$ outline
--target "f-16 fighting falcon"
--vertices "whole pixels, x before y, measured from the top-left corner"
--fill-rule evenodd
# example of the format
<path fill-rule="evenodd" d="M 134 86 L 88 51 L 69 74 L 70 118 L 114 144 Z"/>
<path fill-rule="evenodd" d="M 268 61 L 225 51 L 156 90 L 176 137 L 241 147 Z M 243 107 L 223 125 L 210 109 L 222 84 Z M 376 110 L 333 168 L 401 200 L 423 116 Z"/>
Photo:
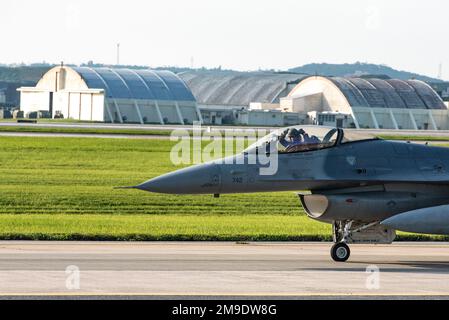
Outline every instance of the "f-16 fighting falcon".
<path fill-rule="evenodd" d="M 252 145 L 243 152 L 232 157 L 187 168 L 150 180 L 134 188 L 151 192 L 173 194 L 211 194 L 218 196 L 222 194 L 287 191 L 301 191 L 298 195 L 304 210 L 311 219 L 332 224 L 334 245 L 331 250 L 331 256 L 335 261 L 346 262 L 350 256 L 349 243 L 368 243 L 391 244 L 396 236 L 396 230 L 417 233 L 449 235 L 449 148 L 383 140 L 366 134 L 335 128 L 311 126 L 284 128 L 273 132 Z M 260 159 L 270 157 L 277 162 L 274 170 L 268 170 L 269 163 Z"/>

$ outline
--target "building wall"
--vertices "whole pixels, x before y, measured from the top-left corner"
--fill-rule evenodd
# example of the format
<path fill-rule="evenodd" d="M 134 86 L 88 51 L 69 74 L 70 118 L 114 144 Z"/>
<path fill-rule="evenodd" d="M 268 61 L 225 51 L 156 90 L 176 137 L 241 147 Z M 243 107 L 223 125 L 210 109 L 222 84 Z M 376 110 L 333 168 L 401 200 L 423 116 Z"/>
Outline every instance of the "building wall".
<path fill-rule="evenodd" d="M 119 99 L 115 99 L 119 110 L 122 117 L 123 122 L 127 123 L 140 123 L 140 119 L 134 100 Z M 109 104 L 113 104 L 113 101 L 109 100 L 112 102 Z"/>
<path fill-rule="evenodd" d="M 413 114 L 416 125 L 419 131 L 420 130 L 434 130 L 433 126 L 430 119 L 429 114 L 428 112 L 423 113 L 415 112 Z"/>
<path fill-rule="evenodd" d="M 165 123 L 174 124 L 179 124 L 180 122 L 179 116 L 177 112 L 176 108 L 173 107 L 173 105 L 162 102 L 159 105 L 160 110 Z"/>
<path fill-rule="evenodd" d="M 37 84 L 36 87 L 42 90 L 52 91 L 54 92 L 64 90 L 76 90 L 74 91 L 88 90 L 89 88 L 79 74 L 72 69 L 68 67 L 57 67 L 48 71 L 40 80 Z"/>
<path fill-rule="evenodd" d="M 249 117 L 249 123 L 247 124 L 254 125 L 276 126 L 282 126 L 284 125 L 283 116 L 281 112 L 264 112 L 266 111 L 257 112 L 253 111 L 248 113 Z"/>
<path fill-rule="evenodd" d="M 350 128 L 354 127 L 353 124 L 353 120 L 351 115 L 339 113 L 324 111 L 326 112 L 313 111 L 308 113 L 309 117 L 309 123 L 314 125 L 318 125 L 335 127 L 346 128 Z"/>
<path fill-rule="evenodd" d="M 396 120 L 399 129 L 405 129 L 412 130 L 416 129 L 414 125 L 414 120 L 413 122 L 412 117 L 413 113 L 410 113 L 409 110 L 405 109 L 399 109 L 394 111 L 393 114 Z"/>
<path fill-rule="evenodd" d="M 93 94 L 92 99 L 93 104 L 92 109 L 92 121 L 99 121 L 101 122 L 106 121 L 110 121 L 109 117 L 108 116 L 105 111 L 105 105 L 104 94 Z"/>
<path fill-rule="evenodd" d="M 89 121 L 107 121 L 107 115 L 105 115 L 104 104 L 104 93 L 75 92 L 59 91 L 53 93 L 53 107 L 52 118 L 59 112 L 63 114 L 64 118 L 69 119 Z M 31 112 L 38 111 L 50 111 L 50 91 L 37 91 L 22 89 L 21 94 L 21 110 L 26 115 Z"/>
<path fill-rule="evenodd" d="M 360 128 L 389 129 L 420 130 L 449 130 L 449 115 L 447 110 L 432 110 L 410 109 L 395 109 L 373 108 L 354 108 L 354 114 L 358 122 Z"/>
<path fill-rule="evenodd" d="M 432 110 L 432 116 L 434 120 L 436 126 L 438 130 L 445 130 L 449 129 L 449 122 L 448 111 L 446 110 Z"/>
<path fill-rule="evenodd" d="M 356 120 L 358 124 L 361 129 L 375 128 L 375 125 L 372 117 L 370 112 L 364 111 L 358 110 L 360 111 L 354 112 L 354 113 Z"/>
<path fill-rule="evenodd" d="M 0 92 L 0 103 L 6 103 L 6 96 L 5 92 L 1 91 Z"/>
<path fill-rule="evenodd" d="M 217 106 L 201 106 L 200 110 L 204 124 L 214 125 L 231 124 L 237 123 L 239 116 L 236 109 L 221 109 Z"/>
<path fill-rule="evenodd" d="M 161 123 L 161 120 L 158 114 L 156 106 L 156 102 L 146 101 L 140 101 L 139 104 L 140 110 L 144 123 L 148 123 L 159 124 Z"/>
<path fill-rule="evenodd" d="M 309 119 L 307 114 L 293 113 L 288 112 L 284 112 L 283 114 L 284 122 L 284 126 L 303 125 L 311 124 L 310 123 L 310 119 Z"/>
<path fill-rule="evenodd" d="M 21 97 L 21 109 L 26 116 L 29 112 L 33 112 L 43 110 L 49 110 L 50 100 L 50 93 L 46 91 L 31 91 L 23 92 L 22 90 Z"/>
<path fill-rule="evenodd" d="M 325 111 L 330 111 L 346 113 L 351 113 L 351 107 L 344 95 L 332 81 L 324 77 L 310 77 L 301 81 L 290 93 L 287 98 L 282 99 L 281 106 L 282 108 L 282 102 L 287 103 L 288 100 L 291 100 L 290 104 L 292 105 L 291 111 L 296 112 Z"/>
<path fill-rule="evenodd" d="M 187 105 L 180 105 L 179 107 L 185 124 L 193 124 L 194 121 L 198 121 L 199 120 L 198 115 L 196 109 L 196 107 Z"/>
<path fill-rule="evenodd" d="M 313 111 L 327 111 L 328 108 L 323 105 L 323 93 L 316 93 L 318 94 L 313 94 L 305 96 L 296 97 L 290 98 L 292 97 L 281 99 L 281 108 L 290 112 L 298 112 L 305 113 Z"/>
<path fill-rule="evenodd" d="M 278 103 L 266 103 L 256 102 L 252 102 L 251 104 L 250 102 L 249 109 L 252 110 L 279 110 L 280 108 L 280 104 Z"/>
<path fill-rule="evenodd" d="M 379 129 L 396 129 L 396 128 L 390 113 L 387 110 L 387 112 L 384 110 L 373 110 L 374 115 L 377 121 L 377 123 L 379 127 Z"/>
<path fill-rule="evenodd" d="M 276 111 L 245 110 L 243 111 L 237 111 L 237 116 L 236 123 L 238 124 L 254 126 L 276 126 L 280 127 L 293 125 L 304 124 L 309 124 L 308 117 L 306 114 L 293 113 Z"/>
<path fill-rule="evenodd" d="M 65 118 L 69 119 L 91 121 L 100 121 L 98 122 L 106 121 L 106 117 L 104 107 L 104 94 L 92 93 L 83 93 L 61 91 L 54 93 L 54 97 L 53 118 L 57 112 L 61 112 Z"/>

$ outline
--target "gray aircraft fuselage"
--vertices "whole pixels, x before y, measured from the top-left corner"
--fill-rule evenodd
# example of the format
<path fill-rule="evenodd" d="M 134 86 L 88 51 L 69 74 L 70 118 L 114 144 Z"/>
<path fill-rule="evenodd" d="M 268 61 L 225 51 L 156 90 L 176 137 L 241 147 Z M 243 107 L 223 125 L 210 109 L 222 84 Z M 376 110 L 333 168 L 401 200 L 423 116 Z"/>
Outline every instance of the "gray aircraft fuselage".
<path fill-rule="evenodd" d="M 233 164 L 226 164 L 220 160 L 183 169 L 151 180 L 137 187 L 142 190 L 161 193 L 176 194 L 221 194 L 309 190 L 313 194 L 341 195 L 354 193 L 368 197 L 377 195 L 384 200 L 395 197 L 408 199 L 407 194 L 417 199 L 416 207 L 426 206 L 427 202 L 435 200 L 439 204 L 449 203 L 449 169 L 446 164 L 449 164 L 449 149 L 447 148 L 384 140 L 369 140 L 341 144 L 334 147 L 319 150 L 278 155 L 278 172 L 274 175 L 260 175 L 261 164 L 248 164 L 249 154 L 240 154 L 234 157 Z M 389 208 L 395 206 L 391 204 L 386 208 L 387 214 L 397 211 Z M 379 211 L 379 217 L 385 217 L 385 213 Z"/>
<path fill-rule="evenodd" d="M 338 137 L 333 145 L 313 150 L 277 154 L 277 171 L 270 175 L 261 174 L 261 169 L 269 166 L 258 161 L 252 162 L 248 159 L 263 153 L 270 157 L 271 152 L 262 145 L 227 159 L 214 161 L 176 171 L 148 181 L 134 188 L 152 192 L 174 194 L 220 194 L 290 191 L 309 191 L 298 195 L 306 212 L 312 219 L 334 224 L 334 238 L 336 242 L 363 242 L 392 243 L 394 230 L 422 233 L 449 234 L 449 148 L 377 139 L 363 139 L 351 141 L 344 141 L 345 131 L 338 128 Z M 333 254 L 338 257 L 339 247 Z M 342 261 L 348 257 L 342 254 Z"/>

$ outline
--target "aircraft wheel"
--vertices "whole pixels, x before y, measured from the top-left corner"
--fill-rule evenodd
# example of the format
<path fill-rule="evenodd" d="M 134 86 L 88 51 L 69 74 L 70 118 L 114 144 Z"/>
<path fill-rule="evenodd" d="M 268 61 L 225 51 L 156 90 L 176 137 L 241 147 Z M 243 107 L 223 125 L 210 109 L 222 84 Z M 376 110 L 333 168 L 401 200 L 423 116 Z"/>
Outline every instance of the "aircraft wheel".
<path fill-rule="evenodd" d="M 337 243 L 332 247 L 331 252 L 331 256 L 334 261 L 339 262 L 345 262 L 349 259 L 350 255 L 350 251 L 349 247 L 346 243 L 340 242 L 341 243 Z"/>

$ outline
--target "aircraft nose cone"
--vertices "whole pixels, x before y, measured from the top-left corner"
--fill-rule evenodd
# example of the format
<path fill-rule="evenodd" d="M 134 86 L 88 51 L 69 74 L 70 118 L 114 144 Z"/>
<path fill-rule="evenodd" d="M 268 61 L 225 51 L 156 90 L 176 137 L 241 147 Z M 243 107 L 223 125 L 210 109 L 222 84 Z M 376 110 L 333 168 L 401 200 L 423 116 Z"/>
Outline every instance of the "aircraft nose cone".
<path fill-rule="evenodd" d="M 219 168 L 213 164 L 204 164 L 176 171 L 150 180 L 136 187 L 138 189 L 149 192 L 171 194 L 214 194 L 219 193 L 220 183 L 220 179 Z"/>

